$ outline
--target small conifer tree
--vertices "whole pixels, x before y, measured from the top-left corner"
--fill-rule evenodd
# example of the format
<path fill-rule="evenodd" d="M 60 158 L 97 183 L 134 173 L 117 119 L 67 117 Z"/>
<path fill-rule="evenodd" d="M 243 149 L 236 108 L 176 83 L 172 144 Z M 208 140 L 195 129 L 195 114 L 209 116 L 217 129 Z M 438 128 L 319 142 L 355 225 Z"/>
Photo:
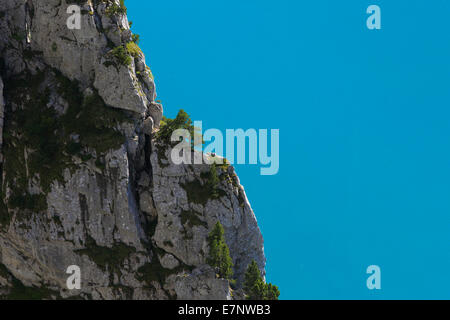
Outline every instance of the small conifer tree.
<path fill-rule="evenodd" d="M 261 275 L 261 273 L 256 262 L 253 260 L 249 265 L 245 274 L 243 286 L 244 292 L 246 293 L 247 299 L 252 300 L 278 300 L 280 292 L 277 286 L 270 284 L 272 283 L 266 284 Z"/>
<path fill-rule="evenodd" d="M 218 189 L 217 187 L 220 182 L 220 180 L 217 174 L 217 168 L 215 163 L 213 163 L 210 168 L 210 172 L 209 179 L 208 183 L 211 190 L 212 197 L 215 198 L 219 198 L 219 194 Z"/>
<path fill-rule="evenodd" d="M 232 260 L 229 253 L 229 249 L 225 241 L 224 232 L 223 226 L 218 221 L 210 233 L 208 239 L 210 249 L 209 254 L 208 262 L 211 266 L 215 268 L 219 277 L 227 279 L 231 279 L 233 274 L 233 265 Z"/>

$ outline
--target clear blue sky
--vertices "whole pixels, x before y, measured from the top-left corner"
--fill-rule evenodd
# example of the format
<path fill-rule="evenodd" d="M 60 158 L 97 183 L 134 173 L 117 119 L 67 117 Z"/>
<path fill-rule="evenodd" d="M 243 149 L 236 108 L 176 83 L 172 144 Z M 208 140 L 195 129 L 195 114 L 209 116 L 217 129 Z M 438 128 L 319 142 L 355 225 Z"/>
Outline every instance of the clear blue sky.
<path fill-rule="evenodd" d="M 267 280 L 279 285 L 283 299 L 441 299 L 450 297 L 450 2 L 443 0 L 350 1 L 246 0 L 146 1 L 126 0 L 129 17 L 134 23 L 133 30 L 141 35 L 141 44 L 156 79 L 159 99 L 163 101 L 166 116 L 173 117 L 181 107 L 196 120 L 202 120 L 205 128 L 280 128 L 280 173 L 275 176 L 260 176 L 258 166 L 236 166 L 264 235 L 267 260 Z M 366 28 L 366 8 L 372 4 L 380 5 L 382 12 L 382 30 L 371 31 Z M 380 265 L 382 275 L 380 292 L 366 289 L 366 267 L 373 264 Z"/>

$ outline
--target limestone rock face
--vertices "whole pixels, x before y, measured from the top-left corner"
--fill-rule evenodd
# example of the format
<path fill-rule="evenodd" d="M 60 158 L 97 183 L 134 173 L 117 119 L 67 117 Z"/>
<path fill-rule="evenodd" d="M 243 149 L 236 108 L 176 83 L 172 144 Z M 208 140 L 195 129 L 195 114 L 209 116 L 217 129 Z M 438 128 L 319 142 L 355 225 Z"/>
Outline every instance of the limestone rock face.
<path fill-rule="evenodd" d="M 155 94 L 153 79 L 144 73 L 140 81 L 136 73 L 135 59 L 124 65 L 112 53 L 114 49 L 127 44 L 131 35 L 127 18 L 124 14 L 111 14 L 107 12 L 114 2 L 117 6 L 118 1 L 101 2 L 97 1 L 87 1 L 80 8 L 79 28 L 71 23 L 71 18 L 75 12 L 70 10 L 69 1 L 52 0 L 44 1 L 9 0 L 2 2 L 0 10 L 4 13 L 2 27 L 10 37 L 3 37 L 5 61 L 13 66 L 11 71 L 16 73 L 35 66 L 26 58 L 32 55 L 39 55 L 42 61 L 49 67 L 55 68 L 71 80 L 78 80 L 82 86 L 87 87 L 93 83 L 100 95 L 108 105 L 140 113 L 144 113 L 150 103 L 154 101 Z M 142 56 L 136 58 L 136 64 L 145 65 L 145 61 Z M 20 54 L 21 49 L 25 49 L 27 55 Z"/>
<path fill-rule="evenodd" d="M 157 138 L 164 107 L 155 102 L 155 83 L 142 53 L 128 50 L 132 36 L 126 15 L 119 9 L 121 1 L 1 0 L 0 5 L 0 138 L 1 154 L 0 241 L 0 298 L 25 298 L 33 296 L 45 299 L 67 298 L 96 299 L 235 299 L 244 296 L 232 291 L 228 280 L 217 278 L 215 270 L 206 263 L 209 251 L 207 236 L 217 221 L 222 223 L 233 262 L 237 289 L 241 287 L 246 266 L 254 259 L 264 274 L 265 261 L 262 236 L 244 190 L 231 166 L 221 165 L 216 168 L 220 181 L 217 186 L 218 194 L 212 194 L 208 188 L 208 174 L 213 170 L 210 165 L 174 164 L 170 161 L 171 147 Z M 80 289 L 68 288 L 69 266 L 79 266 L 82 281 Z M 67 20 L 74 13 L 67 8 L 74 3 L 80 3 L 80 29 L 68 29 Z M 194 157 L 204 157 L 196 151 Z"/>
<path fill-rule="evenodd" d="M 247 199 L 243 188 L 239 183 L 232 167 L 225 169 L 219 169 L 219 175 L 223 177 L 219 187 L 223 196 L 216 198 L 206 196 L 202 199 L 195 196 L 197 183 L 199 188 L 207 185 L 207 180 L 202 177 L 208 174 L 210 170 L 210 165 L 176 165 L 167 160 L 161 160 L 159 154 L 164 154 L 164 159 L 169 159 L 171 149 L 159 150 L 160 146 L 154 144 L 152 149 L 158 151 L 151 154 L 151 164 L 153 171 L 153 199 L 158 215 L 158 221 L 153 239 L 159 247 L 179 258 L 182 262 L 188 265 L 200 265 L 206 263 L 206 255 L 208 251 L 206 238 L 216 222 L 220 221 L 225 230 L 226 237 L 235 268 L 234 274 L 238 282 L 242 282 L 246 267 L 254 259 L 263 270 L 265 263 L 265 258 L 263 252 L 263 240 L 254 214 Z M 197 151 L 193 158 L 200 156 Z"/>
<path fill-rule="evenodd" d="M 161 264 L 164 268 L 172 270 L 173 269 L 179 266 L 179 262 L 173 255 L 169 254 L 164 254 L 160 259 Z"/>
<path fill-rule="evenodd" d="M 4 115 L 4 109 L 5 105 L 3 95 L 3 86 L 4 88 L 3 82 L 1 76 L 0 79 L 0 149 L 3 143 L 3 133 Z M 2 156 L 0 151 L 0 163 L 2 160 Z"/>
<path fill-rule="evenodd" d="M 98 89 L 99 93 L 104 99 L 107 104 L 116 107 L 140 113 L 145 113 L 147 109 L 148 101 L 146 96 L 143 91 L 135 74 L 128 66 L 123 66 L 105 65 L 105 62 L 98 66 L 95 79 L 94 86 Z"/>
<path fill-rule="evenodd" d="M 203 266 L 193 270 L 189 275 L 181 276 L 171 276 L 168 280 L 169 286 L 173 286 L 173 289 L 180 300 L 231 300 L 231 290 L 230 292 L 228 281 L 221 279 L 215 279 L 215 274 L 213 269 L 208 266 Z"/>

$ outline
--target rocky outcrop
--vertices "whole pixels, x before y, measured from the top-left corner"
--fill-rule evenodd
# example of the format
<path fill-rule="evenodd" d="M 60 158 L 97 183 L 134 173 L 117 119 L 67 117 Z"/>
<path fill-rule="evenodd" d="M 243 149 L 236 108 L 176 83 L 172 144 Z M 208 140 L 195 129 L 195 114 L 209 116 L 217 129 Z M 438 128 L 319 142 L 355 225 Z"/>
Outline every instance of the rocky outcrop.
<path fill-rule="evenodd" d="M 243 296 L 238 293 L 245 269 L 253 258 L 264 272 L 263 240 L 254 214 L 232 166 L 222 165 L 214 169 L 209 165 L 176 165 L 168 161 L 171 147 L 156 137 L 164 108 L 155 101 L 155 86 L 144 56 L 133 42 L 127 18 L 118 1 L 5 0 L 0 3 L 0 121 L 3 161 L 2 165 L 0 211 L 0 297 L 9 298 L 37 297 L 47 299 L 76 297 L 86 299 L 229 299 Z M 217 278 L 214 270 L 207 264 L 208 248 L 207 235 L 218 220 L 224 226 L 237 280 L 234 295 L 228 280 Z M 82 283 L 81 289 L 68 290 L 66 282 L 68 266 L 80 266 Z M 75 3 L 81 6 L 81 30 L 67 28 L 68 6 Z M 208 174 L 215 169 L 221 180 L 217 187 L 219 194 L 212 194 L 208 188 Z"/>
<path fill-rule="evenodd" d="M 10 65 L 8 69 L 10 73 L 17 74 L 26 70 L 43 66 L 38 62 L 43 62 L 48 66 L 55 68 L 71 80 L 78 80 L 83 89 L 93 85 L 108 105 L 144 114 L 149 104 L 154 103 L 155 93 L 155 88 L 151 73 L 145 66 L 145 58 L 143 54 L 134 54 L 132 59 L 125 63 L 114 49 L 131 42 L 131 33 L 126 15 L 122 13 L 111 14 L 107 9 L 118 5 L 119 1 L 65 1 L 70 3 L 65 4 L 59 0 L 36 1 L 14 0 L 9 0 L 0 4 L 3 15 L 1 26 L 2 31 L 3 55 Z M 80 4 L 81 9 L 80 24 L 79 28 L 68 28 L 68 22 L 73 13 L 68 11 L 69 5 L 74 3 Z M 39 61 L 30 58 L 35 55 L 39 55 Z"/>
<path fill-rule="evenodd" d="M 207 235 L 217 221 L 220 221 L 224 228 L 231 254 L 235 266 L 235 275 L 238 282 L 242 282 L 245 269 L 252 260 L 256 260 L 262 270 L 264 267 L 263 240 L 254 214 L 247 199 L 243 188 L 240 184 L 233 167 L 225 165 L 218 169 L 221 180 L 219 185 L 221 197 L 213 198 L 206 188 L 211 166 L 206 164 L 200 165 L 175 165 L 168 160 L 171 152 L 170 148 L 158 150 L 162 146 L 153 145 L 153 149 L 158 151 L 152 153 L 150 158 L 153 176 L 153 184 L 150 193 L 146 193 L 145 187 L 140 194 L 148 194 L 153 200 L 158 221 L 153 238 L 157 246 L 179 258 L 184 263 L 188 265 L 201 265 L 206 263 L 205 258 L 208 251 L 206 240 Z M 193 157 L 202 157 L 196 151 Z"/>

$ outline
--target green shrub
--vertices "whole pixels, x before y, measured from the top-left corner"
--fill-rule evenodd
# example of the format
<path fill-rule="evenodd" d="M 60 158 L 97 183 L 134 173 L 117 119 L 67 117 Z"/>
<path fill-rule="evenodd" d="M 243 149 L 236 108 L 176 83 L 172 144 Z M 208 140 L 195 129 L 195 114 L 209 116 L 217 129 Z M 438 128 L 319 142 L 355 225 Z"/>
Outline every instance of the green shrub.
<path fill-rule="evenodd" d="M 113 15 L 120 14 L 125 14 L 127 13 L 127 9 L 124 3 L 124 0 L 120 0 L 120 4 L 118 6 L 116 3 L 112 3 L 110 7 L 107 8 L 106 13 L 109 17 L 112 17 Z"/>
<path fill-rule="evenodd" d="M 160 129 L 156 135 L 157 141 L 163 143 L 170 144 L 171 135 L 175 130 L 180 129 L 186 129 L 191 132 L 193 129 L 192 121 L 189 116 L 185 111 L 181 109 L 178 113 L 175 119 L 171 119 L 164 116 L 163 117 L 160 123 Z"/>
<path fill-rule="evenodd" d="M 181 109 L 178 113 L 175 119 L 171 119 L 164 116 L 163 117 L 160 124 L 160 128 L 156 136 L 158 142 L 168 145 L 171 144 L 171 137 L 173 132 L 178 129 L 185 129 L 189 131 L 191 138 L 191 144 L 193 148 L 195 146 L 194 141 L 194 137 L 201 135 L 198 129 L 194 127 L 189 115 L 185 111 Z M 198 140 L 200 140 L 202 145 L 204 143 L 202 138 Z"/>
<path fill-rule="evenodd" d="M 273 285 L 270 283 L 268 284 L 266 284 L 266 300 L 278 300 L 280 293 L 280 292 L 277 286 Z"/>
<path fill-rule="evenodd" d="M 132 61 L 133 61 L 132 58 L 136 58 L 142 55 L 143 55 L 142 51 L 139 47 L 136 42 L 131 41 L 124 46 L 122 45 L 118 46 L 111 50 L 111 53 L 120 65 L 127 66 L 131 65 Z M 107 62 L 104 64 L 108 65 L 113 64 L 111 65 L 116 65 L 115 63 L 111 62 Z"/>
<path fill-rule="evenodd" d="M 137 34 L 133 34 L 132 36 L 132 40 L 135 44 L 139 44 L 140 40 L 140 36 Z"/>
<path fill-rule="evenodd" d="M 126 49 L 128 53 L 129 54 L 135 58 L 140 57 L 138 56 L 143 55 L 142 51 L 139 47 L 135 42 L 130 42 L 126 44 Z"/>
<path fill-rule="evenodd" d="M 121 65 L 128 66 L 131 64 L 132 60 L 131 56 L 129 54 L 128 50 L 122 46 L 116 46 L 111 52 L 111 53 L 117 60 Z"/>

